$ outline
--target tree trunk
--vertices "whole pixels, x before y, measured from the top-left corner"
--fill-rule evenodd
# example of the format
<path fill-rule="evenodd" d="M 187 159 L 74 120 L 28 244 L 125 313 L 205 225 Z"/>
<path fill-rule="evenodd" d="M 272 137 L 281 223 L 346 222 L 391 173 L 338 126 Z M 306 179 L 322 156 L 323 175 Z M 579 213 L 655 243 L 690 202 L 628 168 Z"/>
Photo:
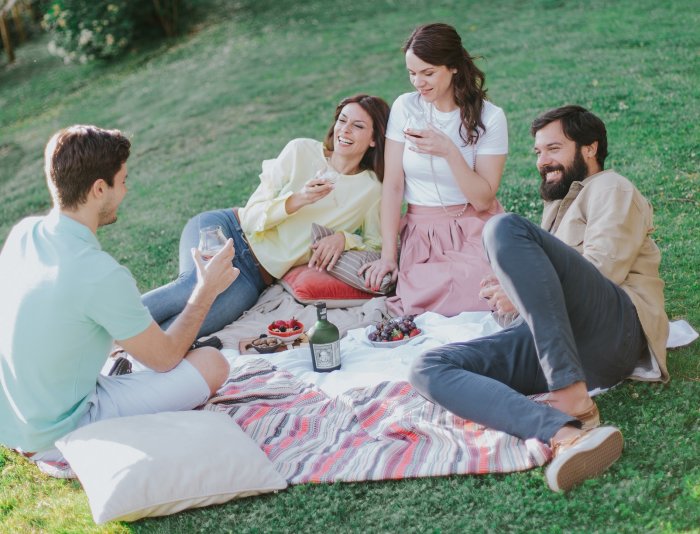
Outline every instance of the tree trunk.
<path fill-rule="evenodd" d="M 19 7 L 17 3 L 15 3 L 12 8 L 12 15 L 15 26 L 19 36 L 20 43 L 24 43 L 26 40 L 26 35 L 23 24 L 22 18 Z"/>
<path fill-rule="evenodd" d="M 15 58 L 9 33 L 6 23 L 5 18 L 5 13 L 0 11 L 0 34 L 8 59 L 8 63 L 13 63 Z"/>

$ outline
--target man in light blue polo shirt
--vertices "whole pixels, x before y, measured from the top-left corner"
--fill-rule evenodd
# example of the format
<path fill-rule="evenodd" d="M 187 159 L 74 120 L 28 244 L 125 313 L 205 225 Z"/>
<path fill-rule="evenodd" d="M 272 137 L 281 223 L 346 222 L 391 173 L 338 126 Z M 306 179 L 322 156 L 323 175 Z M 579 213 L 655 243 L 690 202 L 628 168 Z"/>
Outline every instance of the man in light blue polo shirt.
<path fill-rule="evenodd" d="M 98 227 L 116 222 L 118 207 L 127 192 L 127 164 L 131 144 L 118 130 L 105 130 L 91 126 L 74 126 L 55 133 L 45 149 L 45 173 L 55 207 L 47 216 L 25 218 L 11 230 L 0 255 L 0 444 L 16 449 L 35 460 L 54 461 L 61 458 L 53 442 L 78 427 L 100 419 L 164 411 L 191 409 L 206 401 L 221 385 L 228 375 L 228 363 L 220 352 L 210 347 L 188 351 L 213 301 L 239 274 L 232 264 L 234 253 L 231 241 L 205 265 L 198 251 L 193 251 L 198 268 L 198 282 L 182 315 L 164 332 L 141 303 L 140 293 L 129 271 L 101 249 L 95 233 Z M 100 374 L 114 340 L 151 371 L 108 377 Z"/>

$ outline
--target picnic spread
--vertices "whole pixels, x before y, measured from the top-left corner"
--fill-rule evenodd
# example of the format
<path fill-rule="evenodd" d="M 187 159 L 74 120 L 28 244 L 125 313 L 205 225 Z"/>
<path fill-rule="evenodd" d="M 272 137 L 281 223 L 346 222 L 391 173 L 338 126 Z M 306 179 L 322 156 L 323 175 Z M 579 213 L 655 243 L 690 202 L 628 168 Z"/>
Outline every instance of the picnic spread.
<path fill-rule="evenodd" d="M 305 335 L 275 352 L 262 354 L 249 350 L 248 342 L 266 331 L 271 320 L 294 318 L 309 327 L 315 320 L 315 306 L 298 304 L 278 283 L 265 291 L 255 306 L 238 320 L 216 333 L 224 345 L 223 352 L 231 364 L 230 377 L 203 410 L 225 413 L 258 445 L 289 484 L 393 479 L 460 474 L 504 473 L 525 470 L 546 464 L 551 455 L 549 447 L 534 439 L 522 440 L 460 418 L 424 399 L 407 381 L 411 361 L 423 352 L 446 343 L 468 340 L 495 332 L 501 328 L 488 312 L 466 312 L 451 318 L 428 312 L 414 319 L 422 333 L 400 346 L 389 348 L 377 347 L 367 339 L 367 326 L 378 322 L 386 311 L 386 297 L 378 297 L 356 307 L 328 309 L 328 317 L 341 330 L 342 369 L 331 373 L 314 373 Z M 687 344 L 697 337 L 697 333 L 683 320 L 671 324 L 670 347 Z M 50 475 L 64 478 L 75 476 L 67 464 L 40 463 L 39 467 Z"/>

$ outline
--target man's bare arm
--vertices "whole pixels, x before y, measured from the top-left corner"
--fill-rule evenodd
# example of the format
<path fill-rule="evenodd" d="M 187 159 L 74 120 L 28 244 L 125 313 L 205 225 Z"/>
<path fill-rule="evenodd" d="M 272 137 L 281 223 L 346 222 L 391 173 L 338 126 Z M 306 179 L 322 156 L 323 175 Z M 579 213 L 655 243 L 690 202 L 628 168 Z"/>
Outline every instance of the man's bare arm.
<path fill-rule="evenodd" d="M 207 263 L 203 261 L 198 250 L 194 250 L 193 254 L 197 271 L 197 283 L 184 309 L 165 332 L 154 321 L 146 330 L 135 336 L 118 342 L 126 351 L 143 364 L 158 372 L 168 371 L 177 366 L 187 353 L 216 297 L 230 285 L 239 276 L 239 270 L 231 266 L 234 255 L 232 240 L 229 239 L 226 245 Z"/>

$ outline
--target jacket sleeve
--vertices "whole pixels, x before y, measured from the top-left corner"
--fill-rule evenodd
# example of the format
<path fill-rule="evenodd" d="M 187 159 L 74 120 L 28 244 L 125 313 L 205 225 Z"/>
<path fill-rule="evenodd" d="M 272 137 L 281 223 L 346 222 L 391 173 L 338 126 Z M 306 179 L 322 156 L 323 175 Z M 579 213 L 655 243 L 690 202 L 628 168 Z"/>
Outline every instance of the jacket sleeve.
<path fill-rule="evenodd" d="M 652 209 L 648 202 L 632 188 L 613 184 L 609 188 L 605 187 L 589 198 L 586 207 L 586 226 L 582 252 L 583 256 L 596 266 L 599 271 L 614 283 L 620 285 L 627 277 L 647 236 L 652 230 Z"/>

